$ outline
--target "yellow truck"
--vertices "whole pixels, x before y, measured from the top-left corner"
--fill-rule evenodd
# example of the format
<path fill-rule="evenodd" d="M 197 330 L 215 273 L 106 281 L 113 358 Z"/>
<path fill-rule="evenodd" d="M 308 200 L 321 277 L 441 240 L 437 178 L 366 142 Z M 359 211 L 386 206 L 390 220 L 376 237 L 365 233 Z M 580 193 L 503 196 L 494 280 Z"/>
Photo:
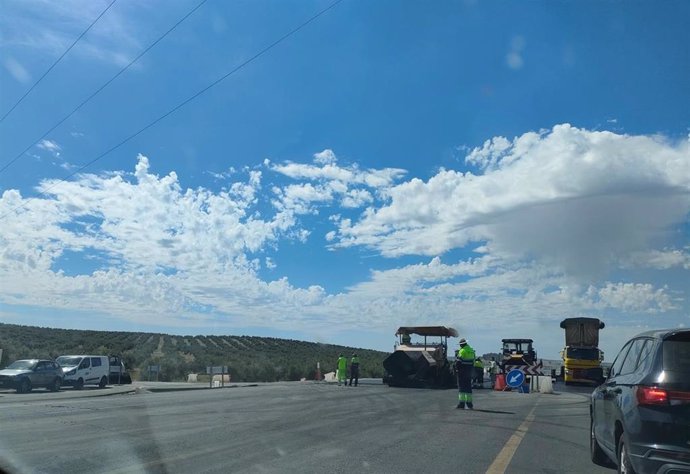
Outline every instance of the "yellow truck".
<path fill-rule="evenodd" d="M 565 330 L 565 346 L 561 353 L 563 364 L 561 371 L 565 384 L 578 383 L 591 383 L 597 385 L 604 381 L 602 365 L 604 354 L 598 347 L 599 343 L 599 331 L 606 326 L 600 319 L 580 317 L 564 319 L 559 326 Z"/>

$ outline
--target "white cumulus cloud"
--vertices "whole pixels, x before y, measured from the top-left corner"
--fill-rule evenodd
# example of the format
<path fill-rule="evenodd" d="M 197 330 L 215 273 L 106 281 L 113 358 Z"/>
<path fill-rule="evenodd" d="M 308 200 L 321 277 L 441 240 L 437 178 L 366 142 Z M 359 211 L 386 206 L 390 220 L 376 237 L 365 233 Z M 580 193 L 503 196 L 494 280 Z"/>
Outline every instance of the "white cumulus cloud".
<path fill-rule="evenodd" d="M 59 158 L 61 149 L 60 145 L 56 142 L 51 140 L 46 139 L 42 139 L 36 146 L 41 149 L 49 152 L 55 156 Z"/>
<path fill-rule="evenodd" d="M 390 257 L 411 254 L 432 256 L 470 244 L 487 242 L 494 253 L 517 259 L 534 259 L 548 263 L 568 272 L 585 276 L 598 276 L 634 252 L 645 250 L 685 221 L 690 210 L 690 145 L 688 140 L 674 141 L 655 136 L 634 136 L 580 129 L 564 124 L 547 131 L 526 133 L 512 140 L 497 136 L 467 155 L 467 162 L 481 167 L 482 174 L 449 170 L 442 170 L 426 182 L 416 178 L 388 189 L 389 202 L 377 208 L 368 210 L 356 222 L 341 222 L 338 234 L 340 246 L 366 245 Z"/>
<path fill-rule="evenodd" d="M 78 175 L 68 181 L 44 180 L 36 188 L 45 195 L 28 200 L 17 190 L 5 190 L 0 197 L 0 215 L 6 215 L 0 228 L 0 297 L 4 314 L 17 321 L 16 306 L 94 315 L 163 326 L 264 327 L 325 333 L 343 329 L 387 332 L 400 325 L 447 324 L 491 345 L 509 323 L 515 333 L 548 337 L 542 346 L 555 353 L 561 336 L 557 323 L 564 317 L 582 315 L 605 317 L 608 327 L 621 327 L 605 345 L 654 324 L 673 325 L 687 317 L 688 244 L 682 230 L 690 209 L 689 143 L 656 136 L 637 136 L 589 131 L 561 124 L 551 130 L 526 133 L 513 139 L 496 137 L 467 153 L 467 165 L 474 172 L 443 169 L 427 180 L 405 177 L 404 170 L 370 169 L 341 164 L 331 149 L 315 154 L 309 163 L 275 163 L 222 175 L 223 189 L 185 188 L 174 170 L 160 176 L 152 172 L 148 158 L 139 154 L 133 170 Z M 335 252 L 346 250 L 369 273 L 348 286 L 326 292 L 329 285 L 317 280 L 298 287 L 280 272 L 294 246 L 320 245 Z M 323 265 L 315 248 L 312 258 L 303 259 L 300 276 L 312 277 L 311 269 Z M 398 261 L 355 257 L 362 246 L 368 256 L 407 257 Z M 80 258 L 88 270 L 64 262 Z M 262 268 L 275 278 L 260 277 Z M 323 239 L 307 239 L 313 231 Z"/>

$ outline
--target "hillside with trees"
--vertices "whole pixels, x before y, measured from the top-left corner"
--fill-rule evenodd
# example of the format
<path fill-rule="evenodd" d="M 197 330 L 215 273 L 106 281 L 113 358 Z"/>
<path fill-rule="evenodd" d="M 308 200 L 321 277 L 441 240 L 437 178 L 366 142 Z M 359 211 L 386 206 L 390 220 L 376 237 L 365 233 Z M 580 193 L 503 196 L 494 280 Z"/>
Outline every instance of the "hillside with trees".
<path fill-rule="evenodd" d="M 349 358 L 353 352 L 357 353 L 361 362 L 361 377 L 381 377 L 383 373 L 382 362 L 387 355 L 383 352 L 358 348 L 266 337 L 240 336 L 207 336 L 199 335 L 179 336 L 156 333 L 72 330 L 6 324 L 0 323 L 0 348 L 3 352 L 0 368 L 15 360 L 25 358 L 53 358 L 68 354 L 121 355 L 135 379 L 146 380 L 148 365 L 160 365 L 159 381 L 183 381 L 191 373 L 205 373 L 207 366 L 227 365 L 233 381 L 248 382 L 265 382 L 295 380 L 302 378 L 314 379 L 318 361 L 323 374 L 334 370 L 338 356 L 341 352 Z"/>

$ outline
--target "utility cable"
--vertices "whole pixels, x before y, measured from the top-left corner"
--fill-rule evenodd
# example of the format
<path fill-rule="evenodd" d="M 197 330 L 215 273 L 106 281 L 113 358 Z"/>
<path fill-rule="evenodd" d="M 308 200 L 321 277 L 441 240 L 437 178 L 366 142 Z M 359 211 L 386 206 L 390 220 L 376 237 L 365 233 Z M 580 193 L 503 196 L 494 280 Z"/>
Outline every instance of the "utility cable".
<path fill-rule="evenodd" d="M 48 197 L 49 192 L 61 183 L 66 181 L 130 141 L 159 122 L 167 117 L 245 67 L 275 47 L 282 42 L 295 34 L 333 8 L 344 0 L 336 0 L 328 6 L 314 14 L 308 19 L 273 42 L 248 59 L 244 61 L 230 71 L 195 93 L 168 111 L 118 143 L 54 183 L 35 197 L 28 198 L 25 203 L 18 206 L 6 213 L 0 216 L 0 220 L 21 208 L 25 207 L 28 202 L 34 200 L 39 196 Z"/>
<path fill-rule="evenodd" d="M 69 113 L 49 129 L 40 137 L 0 168 L 0 174 L 4 171 L 19 159 L 32 148 L 39 143 L 63 123 L 71 117 L 92 99 L 115 80 L 162 40 L 204 4 L 208 0 L 203 0 L 191 10 L 145 49 L 112 77 L 85 99 Z"/>
<path fill-rule="evenodd" d="M 117 0 L 113 0 L 100 14 L 75 40 L 62 54 L 45 72 L 20 98 L 0 119 L 0 124 L 29 94 L 50 72 L 67 54 L 82 38 L 100 19 L 112 6 Z"/>

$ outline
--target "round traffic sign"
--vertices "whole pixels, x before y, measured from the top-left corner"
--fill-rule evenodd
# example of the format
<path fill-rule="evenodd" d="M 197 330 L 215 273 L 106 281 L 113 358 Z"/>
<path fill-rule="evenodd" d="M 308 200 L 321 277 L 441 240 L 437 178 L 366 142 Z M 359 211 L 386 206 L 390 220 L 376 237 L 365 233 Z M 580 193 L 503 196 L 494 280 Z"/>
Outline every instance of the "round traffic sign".
<path fill-rule="evenodd" d="M 525 377 L 522 371 L 518 369 L 510 370 L 506 376 L 506 383 L 509 387 L 513 388 L 517 388 L 521 386 L 525 381 Z"/>

